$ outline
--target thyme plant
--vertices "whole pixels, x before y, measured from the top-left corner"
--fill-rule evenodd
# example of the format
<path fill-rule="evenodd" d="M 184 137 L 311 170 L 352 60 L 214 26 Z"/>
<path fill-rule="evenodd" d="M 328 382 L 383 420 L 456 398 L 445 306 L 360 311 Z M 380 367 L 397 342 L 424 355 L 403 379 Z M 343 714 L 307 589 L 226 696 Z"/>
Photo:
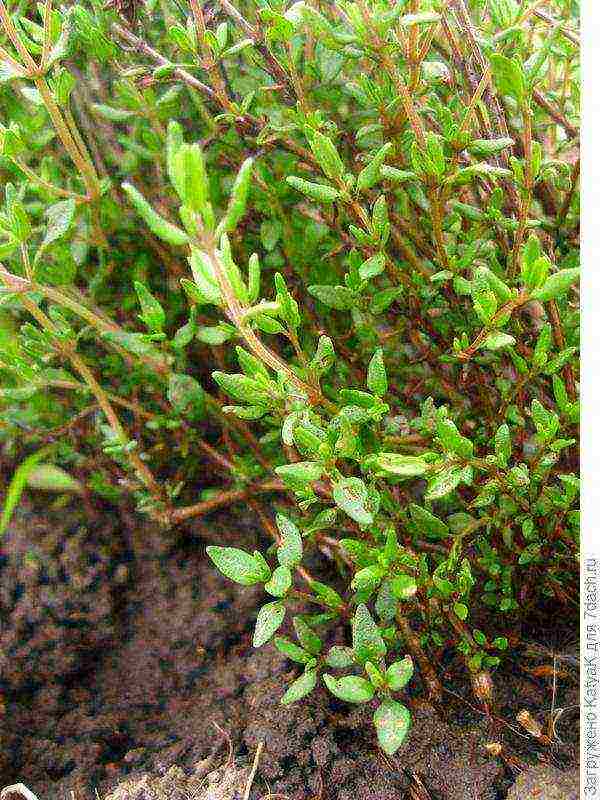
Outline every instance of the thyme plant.
<path fill-rule="evenodd" d="M 237 502 L 246 501 L 273 543 L 264 553 L 212 543 L 206 551 L 218 570 L 241 585 L 263 584 L 266 595 L 255 622 L 254 647 L 273 644 L 300 669 L 282 697 L 284 705 L 305 697 L 320 681 L 343 702 L 371 703 L 379 745 L 390 755 L 401 745 L 411 721 L 401 693 L 416 671 L 433 701 L 443 697 L 436 663 L 448 649 L 460 655 L 482 707 L 493 705 L 491 672 L 519 641 L 514 622 L 538 601 L 572 604 L 578 574 L 578 2 L 574 0 L 335 0 L 237 0 L 102 5 L 94 0 L 68 5 L 0 2 L 2 159 L 5 198 L 0 217 L 2 437 L 6 451 L 17 455 L 24 440 L 35 453 L 7 496 L 3 527 L 24 483 L 118 503 L 133 496 L 139 510 L 173 527 Z M 347 645 L 326 646 L 335 627 L 342 628 Z M 290 614 L 296 639 L 276 635 Z"/>

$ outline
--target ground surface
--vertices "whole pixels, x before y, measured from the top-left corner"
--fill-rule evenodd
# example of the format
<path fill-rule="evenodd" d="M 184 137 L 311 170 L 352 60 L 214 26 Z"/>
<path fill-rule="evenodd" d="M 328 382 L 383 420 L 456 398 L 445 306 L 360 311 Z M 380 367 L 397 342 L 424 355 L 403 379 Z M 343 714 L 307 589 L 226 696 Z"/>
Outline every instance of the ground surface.
<path fill-rule="evenodd" d="M 468 683 L 453 659 L 444 664 L 444 684 L 451 690 L 438 710 L 422 699 L 417 681 L 411 691 L 413 726 L 409 737 L 394 758 L 387 759 L 375 748 L 368 708 L 343 705 L 322 690 L 286 709 L 277 701 L 296 673 L 293 665 L 270 647 L 255 651 L 250 644 L 254 618 L 262 591 L 235 586 L 215 573 L 203 553 L 208 541 L 257 547 L 259 531 L 240 517 L 219 518 L 173 536 L 145 526 L 131 516 L 103 515 L 90 524 L 59 512 L 42 515 L 22 510 L 4 541 L 0 562 L 0 693 L 0 786 L 22 780 L 41 800 L 94 798 L 113 792 L 113 800 L 188 800 L 241 800 L 256 749 L 264 743 L 250 797 L 298 800 L 482 800 L 545 798 L 514 781 L 530 763 L 560 769 L 566 782 L 577 758 L 578 696 L 575 651 L 568 632 L 576 629 L 576 618 L 546 635 L 537 619 L 521 632 L 530 645 L 495 676 L 497 703 L 491 720 L 472 707 Z M 555 673 L 554 709 L 565 709 L 556 726 L 557 741 L 551 747 L 539 745 L 514 719 L 523 708 L 545 723 L 552 704 Z"/>

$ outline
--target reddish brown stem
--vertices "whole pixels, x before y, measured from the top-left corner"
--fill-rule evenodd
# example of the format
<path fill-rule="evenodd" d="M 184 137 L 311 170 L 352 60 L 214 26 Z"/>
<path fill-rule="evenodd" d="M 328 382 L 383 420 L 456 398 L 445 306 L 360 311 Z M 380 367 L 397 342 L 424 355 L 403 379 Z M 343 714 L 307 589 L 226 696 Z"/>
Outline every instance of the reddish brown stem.
<path fill-rule="evenodd" d="M 442 695 L 442 686 L 432 665 L 422 648 L 418 637 L 411 628 L 407 619 L 398 608 L 396 616 L 396 620 L 410 654 L 417 662 L 420 670 L 421 676 L 426 687 L 429 698 L 432 702 L 440 702 Z"/>

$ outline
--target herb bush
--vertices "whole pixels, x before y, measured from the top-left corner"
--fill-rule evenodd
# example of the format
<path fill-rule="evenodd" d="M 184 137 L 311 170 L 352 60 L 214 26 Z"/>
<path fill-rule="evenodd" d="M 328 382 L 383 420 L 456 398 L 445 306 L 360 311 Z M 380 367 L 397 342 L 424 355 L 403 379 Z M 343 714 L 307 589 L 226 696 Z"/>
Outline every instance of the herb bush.
<path fill-rule="evenodd" d="M 15 473 L 4 503 L 4 529 L 24 485 L 121 501 L 126 494 L 164 526 L 173 526 L 242 500 L 256 513 L 274 545 L 263 553 L 212 544 L 206 551 L 220 572 L 242 585 L 264 584 L 267 600 L 258 612 L 253 645 L 273 644 L 300 667 L 281 702 L 298 701 L 322 680 L 333 695 L 351 703 L 373 702 L 377 739 L 387 753 L 396 752 L 409 728 L 410 713 L 400 700 L 415 667 L 432 700 L 443 696 L 436 663 L 449 648 L 462 658 L 480 705 L 493 703 L 491 671 L 518 641 L 509 633 L 519 615 L 546 597 L 568 607 L 577 586 L 578 258 L 578 2 L 518 2 L 514 0 L 308 0 L 290 5 L 279 0 L 128 4 L 55 7 L 51 1 L 0 8 L 2 31 L 2 163 L 5 197 L 0 219 L 2 434 L 5 451 L 17 456 L 24 441 L 33 452 Z M 293 616 L 296 642 L 275 634 L 300 599 L 315 612 Z M 322 636 L 336 624 L 348 630 L 348 646 L 325 648 Z M 313 578 L 305 558 L 328 574 L 337 569 L 344 592 Z M 277 509 L 274 525 L 263 504 L 270 497 Z M 474 627 L 485 607 L 489 630 Z"/>

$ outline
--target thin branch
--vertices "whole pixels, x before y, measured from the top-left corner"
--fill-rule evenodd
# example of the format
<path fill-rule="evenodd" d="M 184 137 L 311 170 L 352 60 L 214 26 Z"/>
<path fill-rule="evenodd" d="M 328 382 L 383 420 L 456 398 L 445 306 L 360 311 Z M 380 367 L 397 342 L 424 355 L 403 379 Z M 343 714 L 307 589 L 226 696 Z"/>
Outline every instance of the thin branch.
<path fill-rule="evenodd" d="M 574 32 L 569 29 L 564 27 L 561 23 L 554 19 L 544 11 L 540 9 L 535 9 L 533 13 L 544 22 L 554 28 L 558 28 L 559 32 L 566 38 L 573 43 L 576 47 L 580 48 L 580 39 Z"/>
<path fill-rule="evenodd" d="M 14 155 L 11 159 L 16 166 L 32 181 L 48 191 L 60 196 L 74 199 L 79 202 L 85 202 L 88 200 L 85 196 L 64 188 L 53 185 L 37 175 L 30 167 Z"/>
<path fill-rule="evenodd" d="M 22 60 L 27 70 L 32 74 L 37 73 L 38 67 L 34 60 L 24 45 L 2 0 L 0 0 L 0 21 L 6 33 Z"/>
<path fill-rule="evenodd" d="M 247 36 L 253 40 L 255 46 L 272 69 L 276 80 L 283 83 L 285 89 L 288 79 L 287 74 L 277 59 L 263 42 L 259 33 L 228 0 L 219 0 L 222 9 L 233 19 L 237 22 Z"/>
<path fill-rule="evenodd" d="M 138 51 L 144 54 L 161 66 L 171 65 L 170 61 L 155 50 L 145 41 L 117 23 L 113 23 L 111 29 L 120 39 L 132 46 Z M 216 93 L 208 86 L 180 67 L 173 68 L 173 74 L 177 76 L 191 87 L 213 100 L 218 100 Z"/>
<path fill-rule="evenodd" d="M 291 368 L 275 353 L 263 344 L 254 331 L 245 321 L 245 309 L 235 295 L 222 264 L 216 253 L 213 237 L 205 233 L 203 242 L 204 248 L 210 262 L 222 295 L 226 305 L 229 318 L 239 331 L 248 346 L 257 357 L 277 373 L 281 373 L 303 394 L 310 398 L 314 402 L 322 402 L 320 391 L 317 387 L 308 384 L 299 378 Z"/>
<path fill-rule="evenodd" d="M 557 216 L 557 227 L 560 227 L 568 214 L 579 179 L 580 173 L 580 158 L 578 158 L 572 170 L 570 187 Z"/>
<path fill-rule="evenodd" d="M 570 138 L 575 139 L 579 137 L 579 131 L 575 126 L 570 123 L 560 109 L 552 104 L 538 89 L 533 89 L 533 98 L 537 104 L 539 106 L 547 112 L 549 116 L 569 134 Z"/>
<path fill-rule="evenodd" d="M 40 63 L 41 69 L 45 69 L 51 48 L 51 38 L 52 0 L 46 0 L 44 7 L 43 28 L 43 48 Z"/>
<path fill-rule="evenodd" d="M 220 508 L 248 500 L 258 494 L 284 493 L 288 491 L 283 481 L 271 479 L 258 484 L 253 484 L 241 489 L 221 492 L 207 500 L 192 505 L 179 508 L 171 512 L 170 521 L 174 524 L 180 523 L 191 518 L 205 515 Z"/>
<path fill-rule="evenodd" d="M 482 51 L 478 41 L 475 28 L 464 0 L 453 0 L 452 5 L 454 9 L 456 21 L 472 55 L 472 59 L 479 69 L 478 83 L 487 70 L 488 64 Z M 508 136 L 508 128 L 504 114 L 497 97 L 487 85 L 484 95 L 485 102 L 494 119 L 496 129 L 495 134 L 499 137 Z M 501 155 L 501 160 L 506 163 L 508 158 L 505 153 Z"/>

